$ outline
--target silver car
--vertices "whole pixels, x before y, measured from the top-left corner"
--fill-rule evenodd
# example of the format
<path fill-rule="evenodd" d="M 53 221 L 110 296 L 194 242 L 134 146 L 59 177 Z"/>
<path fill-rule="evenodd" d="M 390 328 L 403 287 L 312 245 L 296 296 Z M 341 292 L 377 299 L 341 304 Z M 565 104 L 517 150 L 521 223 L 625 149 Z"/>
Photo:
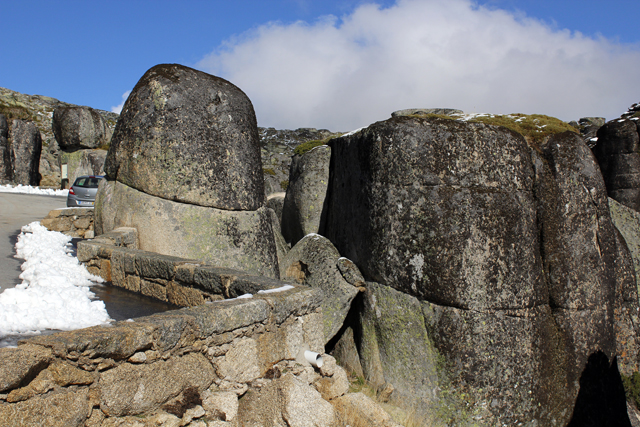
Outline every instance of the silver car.
<path fill-rule="evenodd" d="M 69 190 L 69 193 L 67 199 L 67 207 L 93 207 L 95 203 L 95 199 L 99 184 L 104 177 L 100 176 L 80 176 L 75 181 Z"/>

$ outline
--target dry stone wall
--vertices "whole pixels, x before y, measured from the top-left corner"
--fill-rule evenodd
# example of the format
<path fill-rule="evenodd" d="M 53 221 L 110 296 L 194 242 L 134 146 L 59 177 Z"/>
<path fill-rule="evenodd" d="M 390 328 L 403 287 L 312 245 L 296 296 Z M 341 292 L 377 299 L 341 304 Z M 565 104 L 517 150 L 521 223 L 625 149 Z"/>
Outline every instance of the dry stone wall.
<path fill-rule="evenodd" d="M 300 376 L 315 381 L 333 376 L 315 372 L 311 366 L 296 365 L 294 361 L 303 348 L 322 353 L 323 341 L 319 292 L 308 288 L 296 287 L 287 291 L 256 295 L 252 298 L 225 300 L 147 317 L 79 330 L 32 338 L 21 342 L 17 348 L 0 348 L 0 426 L 45 425 L 49 426 L 114 425 L 130 424 L 136 419 L 142 426 L 151 420 L 163 420 L 174 423 L 153 425 L 187 425 L 194 417 L 231 422 L 238 412 L 238 398 L 250 390 L 259 390 L 273 379 L 275 369 L 280 372 L 297 366 L 298 374 L 293 381 L 309 393 L 320 398 L 320 393 L 301 380 Z M 347 391 L 343 386 L 340 396 Z"/>
<path fill-rule="evenodd" d="M 84 238 L 89 239 L 94 237 L 94 208 L 67 208 L 65 209 L 58 209 L 50 211 L 46 218 L 40 221 L 42 225 L 51 231 L 57 231 L 69 236 L 76 238 Z"/>

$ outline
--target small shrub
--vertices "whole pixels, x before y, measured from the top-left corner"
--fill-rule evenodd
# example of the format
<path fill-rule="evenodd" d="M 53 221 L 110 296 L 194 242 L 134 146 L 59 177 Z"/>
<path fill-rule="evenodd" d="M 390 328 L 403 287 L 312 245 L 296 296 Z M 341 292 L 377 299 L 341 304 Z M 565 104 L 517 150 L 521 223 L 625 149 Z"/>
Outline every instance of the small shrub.
<path fill-rule="evenodd" d="M 283 181 L 281 181 L 280 185 L 283 191 L 286 191 L 288 187 L 289 183 L 289 181 L 287 180 Z"/>
<path fill-rule="evenodd" d="M 263 168 L 263 173 L 269 175 L 275 176 L 276 174 L 275 170 L 272 168 Z"/>

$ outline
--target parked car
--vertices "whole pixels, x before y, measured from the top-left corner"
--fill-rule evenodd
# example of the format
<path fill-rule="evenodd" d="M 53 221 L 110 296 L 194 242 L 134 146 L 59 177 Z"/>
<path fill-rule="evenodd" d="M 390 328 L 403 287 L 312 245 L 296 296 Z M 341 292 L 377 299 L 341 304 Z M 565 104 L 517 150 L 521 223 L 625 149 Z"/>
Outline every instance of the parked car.
<path fill-rule="evenodd" d="M 100 181 L 105 178 L 102 176 L 79 176 L 70 188 L 67 199 L 67 207 L 94 207 L 96 195 Z"/>

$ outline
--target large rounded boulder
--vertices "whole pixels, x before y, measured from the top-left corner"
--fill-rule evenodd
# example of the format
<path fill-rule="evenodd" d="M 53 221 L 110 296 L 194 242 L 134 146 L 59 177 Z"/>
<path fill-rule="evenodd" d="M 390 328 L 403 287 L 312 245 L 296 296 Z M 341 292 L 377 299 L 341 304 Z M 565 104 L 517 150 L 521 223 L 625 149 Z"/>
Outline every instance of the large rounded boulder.
<path fill-rule="evenodd" d="M 169 200 L 227 210 L 256 210 L 264 204 L 264 188 L 257 123 L 253 107 L 248 97 L 238 88 L 226 80 L 177 64 L 160 64 L 148 70 L 134 88 L 124 105 L 114 133 L 105 166 L 107 176 L 142 192 Z"/>
<path fill-rule="evenodd" d="M 57 142 L 61 149 L 65 150 L 92 149 L 108 145 L 112 132 L 101 115 L 95 110 L 89 107 L 75 106 L 66 106 L 56 108 L 53 113 L 52 124 L 53 131 Z"/>
<path fill-rule="evenodd" d="M 380 284 L 367 286 L 358 325 L 353 325 L 365 377 L 378 388 L 393 386 L 396 403 L 416 408 L 417 414 L 449 396 L 455 417 L 471 417 L 483 425 L 567 425 L 574 413 L 611 413 L 610 400 L 588 405 L 582 396 L 600 382 L 622 386 L 611 365 L 619 354 L 638 359 L 633 347 L 638 332 L 633 325 L 638 305 L 631 294 L 633 275 L 629 274 L 630 259 L 609 218 L 605 187 L 594 157 L 580 136 L 568 132 L 550 137 L 544 144 L 531 148 L 521 135 L 502 127 L 437 118 L 395 117 L 329 142 L 332 152 L 324 231 L 341 254 L 356 263 L 367 280 Z M 602 362 L 608 367 L 605 374 L 590 375 L 593 365 Z M 424 355 L 423 369 L 412 364 L 419 353 Z M 636 360 L 625 360 L 626 372 L 633 372 Z M 616 299 L 616 288 L 632 296 Z M 459 410 L 461 404 L 471 409 L 466 415 Z"/>
<path fill-rule="evenodd" d="M 170 255 L 203 260 L 222 267 L 230 267 L 254 274 L 278 278 L 279 274 L 276 248 L 269 209 L 265 208 L 260 151 L 255 113 L 248 97 L 234 85 L 220 78 L 178 64 L 162 64 L 149 69 L 136 85 L 124 106 L 116 127 L 104 166 L 108 181 L 101 183 L 96 200 L 96 233 L 104 233 L 118 227 L 135 227 L 138 231 L 140 249 Z"/>
<path fill-rule="evenodd" d="M 330 195 L 325 233 L 342 255 L 356 263 L 368 280 L 390 284 L 400 291 L 437 303 L 464 308 L 519 308 L 537 306 L 545 296 L 541 286 L 540 257 L 533 246 L 521 242 L 533 242 L 537 236 L 536 209 L 532 193 L 534 175 L 528 146 L 520 135 L 505 129 L 479 124 L 467 124 L 453 120 L 398 117 L 371 126 L 352 135 L 331 141 L 332 159 Z"/>

